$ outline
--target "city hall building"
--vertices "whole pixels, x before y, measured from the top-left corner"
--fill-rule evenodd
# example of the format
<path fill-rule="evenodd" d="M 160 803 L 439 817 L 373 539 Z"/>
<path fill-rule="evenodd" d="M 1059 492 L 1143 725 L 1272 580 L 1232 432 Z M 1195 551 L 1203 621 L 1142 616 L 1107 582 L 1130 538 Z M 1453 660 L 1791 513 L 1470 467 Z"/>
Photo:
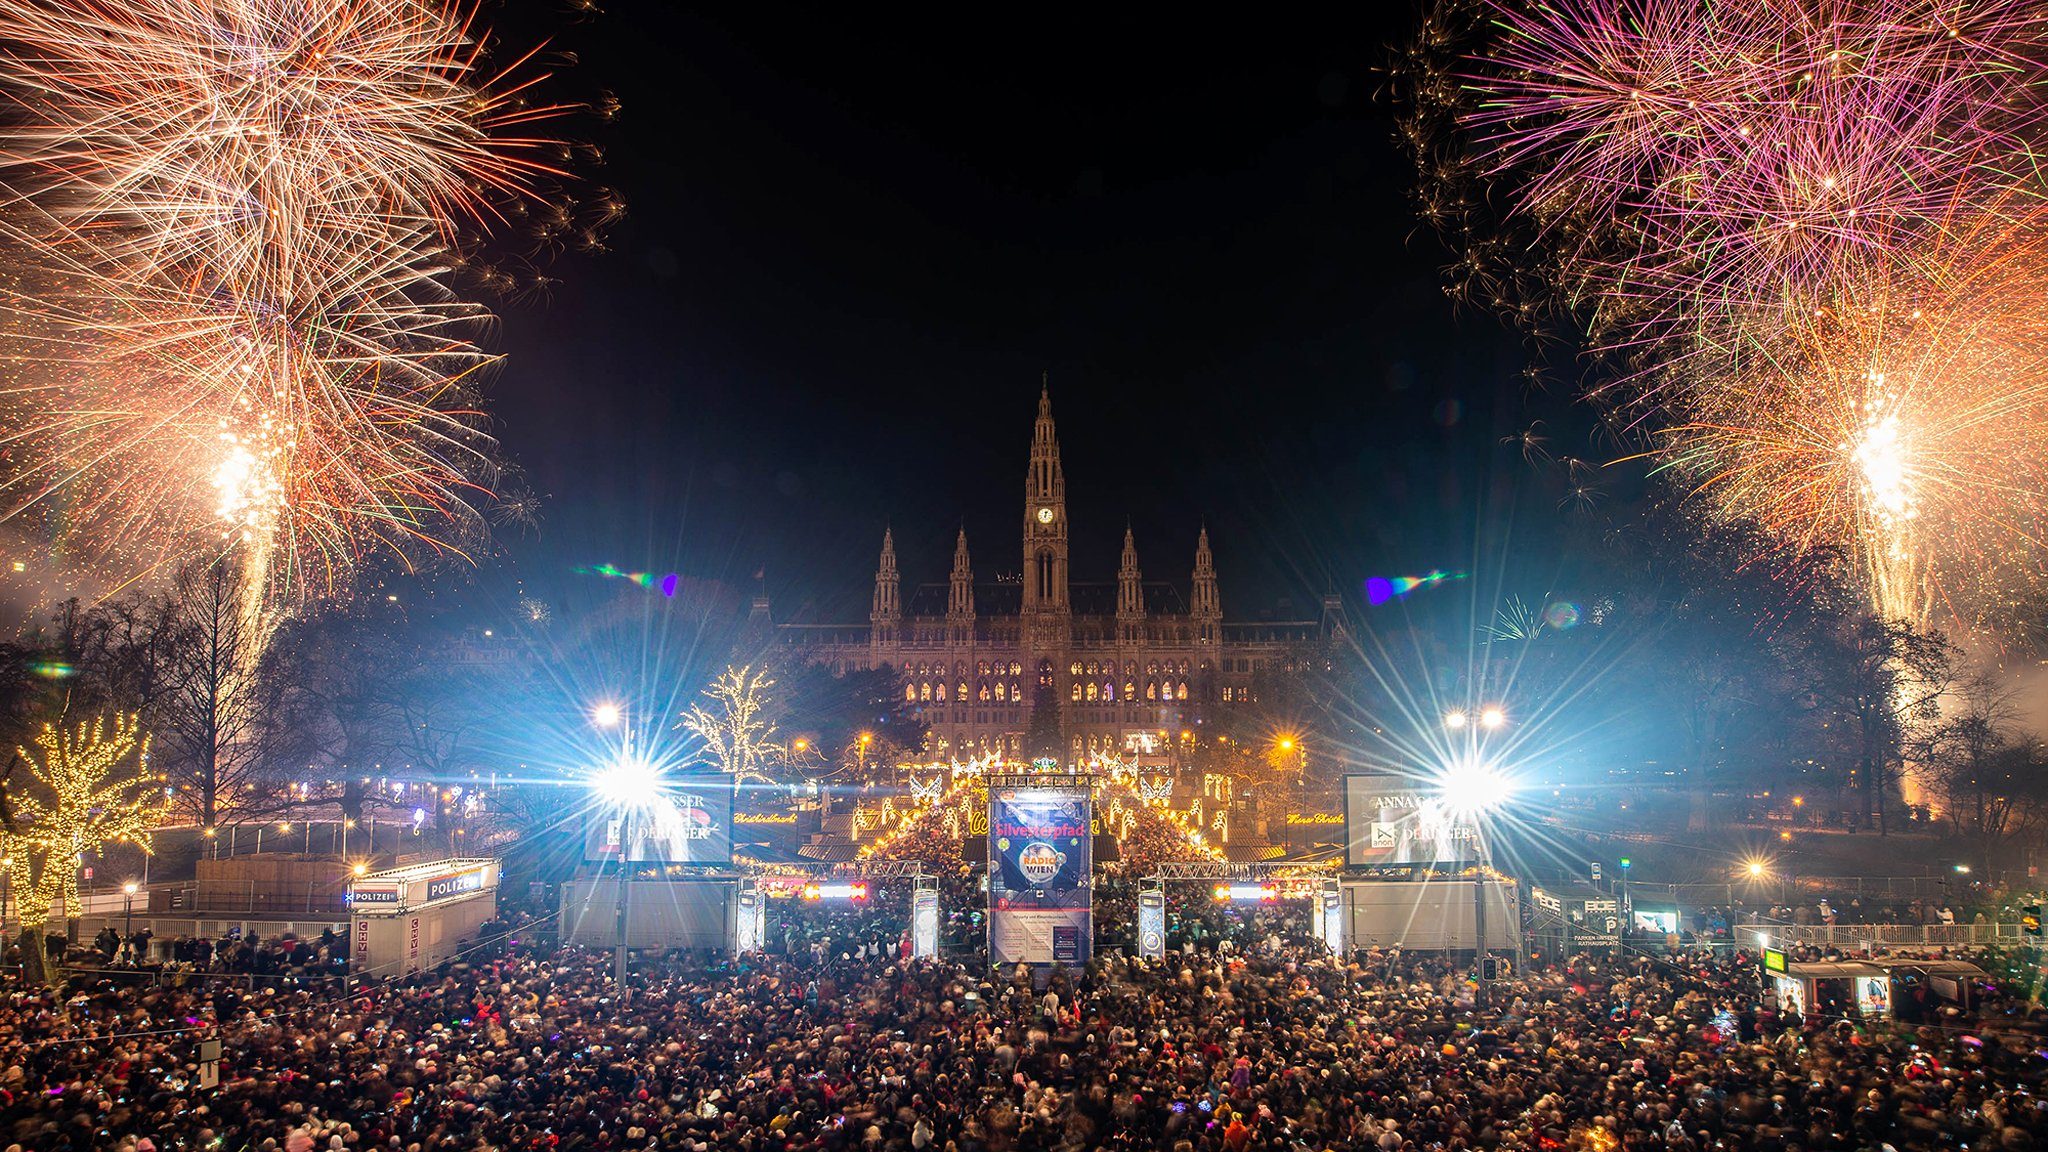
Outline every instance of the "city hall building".
<path fill-rule="evenodd" d="M 1187 597 L 1173 582 L 1144 579 L 1133 533 L 1127 528 L 1114 582 L 1079 582 L 1071 579 L 1065 488 L 1049 393 L 1042 393 L 1029 453 L 1022 510 L 1021 577 L 977 584 L 964 529 L 958 538 L 948 581 L 918 585 L 905 596 L 891 535 L 884 533 L 867 624 L 779 626 L 775 633 L 782 652 L 840 670 L 886 667 L 898 675 L 904 700 L 915 704 L 929 726 L 934 753 L 963 759 L 988 755 L 1023 756 L 1026 731 L 1048 732 L 1046 717 L 1033 724 L 1036 709 L 1057 708 L 1057 737 L 1075 763 L 1104 752 L 1153 753 L 1218 710 L 1251 702 L 1255 676 L 1329 658 L 1329 644 L 1345 628 L 1340 598 L 1325 596 L 1320 619 L 1242 624 L 1226 620 L 1206 526 L 1195 541 Z"/>

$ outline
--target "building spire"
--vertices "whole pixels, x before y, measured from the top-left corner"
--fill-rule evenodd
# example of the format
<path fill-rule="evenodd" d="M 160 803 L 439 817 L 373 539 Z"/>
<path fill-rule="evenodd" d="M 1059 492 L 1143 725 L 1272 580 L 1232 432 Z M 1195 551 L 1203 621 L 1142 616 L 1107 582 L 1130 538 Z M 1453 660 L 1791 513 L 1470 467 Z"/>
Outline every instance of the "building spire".
<path fill-rule="evenodd" d="M 871 612 L 871 623 L 878 634 L 884 629 L 893 629 L 900 621 L 900 577 L 893 545 L 892 529 L 886 527 L 879 560 Z"/>
<path fill-rule="evenodd" d="M 1136 626 L 1143 619 L 1145 612 L 1142 588 L 1142 581 L 1132 529 L 1127 525 L 1119 571 L 1116 615 L 1119 623 L 1119 639 L 1133 641 L 1139 639 Z"/>
<path fill-rule="evenodd" d="M 973 579 L 966 535 L 963 526 L 957 537 L 949 588 L 948 613 L 949 620 L 954 623 L 971 622 L 975 612 L 973 594 Z"/>
<path fill-rule="evenodd" d="M 1047 385 L 1043 384 L 1030 452 L 1025 491 L 1022 552 L 1024 564 L 1023 606 L 1026 613 L 1068 613 L 1068 539 L 1063 474 Z"/>
<path fill-rule="evenodd" d="M 1200 530 L 1195 561 L 1191 615 L 1197 625 L 1197 640 L 1203 642 L 1214 642 L 1220 638 L 1221 608 L 1213 557 L 1205 523 Z"/>

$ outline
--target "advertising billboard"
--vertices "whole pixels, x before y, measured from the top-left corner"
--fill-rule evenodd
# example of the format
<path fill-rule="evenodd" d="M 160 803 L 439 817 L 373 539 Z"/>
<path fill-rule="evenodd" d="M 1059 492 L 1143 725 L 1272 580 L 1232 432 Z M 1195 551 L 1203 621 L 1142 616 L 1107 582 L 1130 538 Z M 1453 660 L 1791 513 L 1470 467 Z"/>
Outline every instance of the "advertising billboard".
<path fill-rule="evenodd" d="M 1075 964 L 1086 962 L 1092 945 L 1091 895 L 1092 795 L 1087 785 L 1031 782 L 1011 785 L 992 780 L 989 791 L 989 912 L 991 957 L 996 963 Z"/>
<path fill-rule="evenodd" d="M 1459 865 L 1479 859 L 1478 826 L 1456 816 L 1435 788 L 1414 780 L 1388 774 L 1359 774 L 1345 776 L 1346 863 L 1349 867 L 1424 872 L 1438 865 Z"/>
<path fill-rule="evenodd" d="M 730 865 L 732 858 L 733 781 L 723 774 L 670 777 L 669 785 L 660 795 L 634 811 L 599 810 L 593 813 L 586 833 L 585 860 L 610 862 L 621 860 L 628 828 L 632 837 L 631 852 L 624 857 L 632 862 L 692 865 Z"/>

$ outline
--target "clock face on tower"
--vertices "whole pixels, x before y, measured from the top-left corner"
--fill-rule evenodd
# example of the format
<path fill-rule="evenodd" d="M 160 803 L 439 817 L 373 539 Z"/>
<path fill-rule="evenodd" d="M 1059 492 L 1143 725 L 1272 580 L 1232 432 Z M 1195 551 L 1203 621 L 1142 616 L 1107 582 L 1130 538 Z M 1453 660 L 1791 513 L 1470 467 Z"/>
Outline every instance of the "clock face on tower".
<path fill-rule="evenodd" d="M 1054 510 L 1048 506 L 1042 506 L 1037 509 L 1036 516 L 1038 520 L 1041 524 L 1051 524 L 1055 516 Z"/>

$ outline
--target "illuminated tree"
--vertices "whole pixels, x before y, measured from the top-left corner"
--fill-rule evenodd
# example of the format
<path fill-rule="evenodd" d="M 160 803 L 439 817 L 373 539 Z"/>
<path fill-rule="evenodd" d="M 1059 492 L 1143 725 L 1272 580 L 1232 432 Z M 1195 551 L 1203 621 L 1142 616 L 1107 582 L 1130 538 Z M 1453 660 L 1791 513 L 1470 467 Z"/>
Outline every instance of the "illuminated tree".
<path fill-rule="evenodd" d="M 149 771 L 148 737 L 132 714 L 115 714 L 110 731 L 104 717 L 81 723 L 73 730 L 46 723 L 34 741 L 36 750 L 18 749 L 19 764 L 26 769 L 26 780 L 9 786 L 0 796 L 7 852 L 27 866 L 26 883 L 17 888 L 22 925 L 30 943 L 22 951 L 31 974 L 49 980 L 35 933 L 47 922 L 56 902 L 62 898 L 68 919 L 82 915 L 77 882 L 83 856 L 113 842 L 131 842 L 149 851 L 151 831 L 164 812 L 165 800 L 161 781 Z"/>
<path fill-rule="evenodd" d="M 776 728 L 766 715 L 775 681 L 767 671 L 745 665 L 729 668 L 702 692 L 711 705 L 696 704 L 682 714 L 680 726 L 703 741 L 706 757 L 739 783 L 750 779 L 773 784 L 766 768 L 787 758 L 784 749 L 775 742 Z"/>

